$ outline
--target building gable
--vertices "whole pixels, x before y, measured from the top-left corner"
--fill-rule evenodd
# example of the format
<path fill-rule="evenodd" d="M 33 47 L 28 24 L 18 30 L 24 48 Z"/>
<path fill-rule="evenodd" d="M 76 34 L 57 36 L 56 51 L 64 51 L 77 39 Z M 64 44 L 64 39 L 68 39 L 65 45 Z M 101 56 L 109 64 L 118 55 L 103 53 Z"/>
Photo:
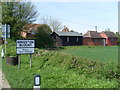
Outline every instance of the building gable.
<path fill-rule="evenodd" d="M 87 37 L 94 38 L 104 38 L 102 37 L 101 37 L 97 31 L 89 31 L 83 35 L 83 37 Z"/>
<path fill-rule="evenodd" d="M 101 33 L 101 34 L 105 34 L 108 38 L 117 38 L 117 37 L 113 32 L 109 31 L 104 31 L 102 32 Z"/>

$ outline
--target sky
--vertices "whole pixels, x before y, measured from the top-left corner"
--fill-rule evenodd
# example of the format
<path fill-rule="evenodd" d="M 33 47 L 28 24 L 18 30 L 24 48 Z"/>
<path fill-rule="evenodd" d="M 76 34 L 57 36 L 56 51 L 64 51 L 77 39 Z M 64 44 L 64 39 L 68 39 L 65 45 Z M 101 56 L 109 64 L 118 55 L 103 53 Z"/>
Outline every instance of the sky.
<path fill-rule="evenodd" d="M 95 30 L 95 26 L 99 27 L 98 28 L 97 31 L 100 32 L 105 30 L 106 29 L 110 28 L 111 31 L 116 32 L 118 31 L 118 2 L 97 2 L 93 1 L 95 2 L 32 2 L 34 3 L 39 14 L 36 22 L 33 22 L 38 24 L 42 22 L 40 22 L 40 18 L 43 16 L 49 16 L 60 21 L 61 21 L 63 26 L 65 25 L 66 26 L 71 30 L 77 31 L 77 32 L 85 34 L 88 30 Z"/>

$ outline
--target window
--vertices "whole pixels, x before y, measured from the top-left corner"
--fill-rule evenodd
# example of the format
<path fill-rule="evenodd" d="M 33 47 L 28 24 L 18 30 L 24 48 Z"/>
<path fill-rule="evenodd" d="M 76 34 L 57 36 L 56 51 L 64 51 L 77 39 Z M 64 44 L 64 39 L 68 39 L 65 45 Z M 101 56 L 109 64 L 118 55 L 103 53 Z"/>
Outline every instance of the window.
<path fill-rule="evenodd" d="M 96 39 L 93 39 L 93 42 L 96 42 Z"/>
<path fill-rule="evenodd" d="M 111 40 L 113 43 L 114 39 L 114 38 L 112 38 Z"/>
<path fill-rule="evenodd" d="M 98 38 L 98 42 L 101 42 L 100 38 L 99 40 Z"/>
<path fill-rule="evenodd" d="M 67 42 L 69 42 L 69 37 L 67 37 Z"/>
<path fill-rule="evenodd" d="M 36 33 L 32 31 L 31 34 L 33 35 L 37 34 Z"/>
<path fill-rule="evenodd" d="M 77 41 L 78 43 L 79 39 L 77 36 Z"/>

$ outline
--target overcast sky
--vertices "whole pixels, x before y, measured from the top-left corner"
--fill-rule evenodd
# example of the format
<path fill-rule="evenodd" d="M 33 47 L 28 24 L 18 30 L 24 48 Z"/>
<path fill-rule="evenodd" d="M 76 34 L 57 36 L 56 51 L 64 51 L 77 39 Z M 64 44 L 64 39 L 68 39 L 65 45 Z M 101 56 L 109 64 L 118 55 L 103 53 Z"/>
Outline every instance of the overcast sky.
<path fill-rule="evenodd" d="M 34 23 L 40 23 L 40 17 L 43 16 L 52 16 L 52 17 L 61 21 L 62 21 L 63 27 L 64 25 L 67 26 L 71 30 L 77 31 L 84 34 L 88 30 L 95 30 L 95 26 L 98 26 L 98 32 L 104 31 L 105 29 L 110 28 L 110 30 L 115 32 L 118 31 L 118 2 L 32 2 L 35 4 L 37 11 L 38 9 L 39 16 L 36 22 Z"/>

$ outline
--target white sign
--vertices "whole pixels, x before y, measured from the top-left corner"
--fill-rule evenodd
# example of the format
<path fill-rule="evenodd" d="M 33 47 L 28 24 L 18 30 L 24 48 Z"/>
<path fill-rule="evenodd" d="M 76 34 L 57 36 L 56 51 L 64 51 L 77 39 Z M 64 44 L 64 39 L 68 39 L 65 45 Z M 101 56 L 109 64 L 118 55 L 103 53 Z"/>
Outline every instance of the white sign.
<path fill-rule="evenodd" d="M 17 40 L 16 44 L 17 42 L 17 49 L 19 47 L 20 48 L 24 48 L 22 47 L 28 48 L 26 47 L 30 48 L 28 47 L 34 47 L 34 40 Z"/>
<path fill-rule="evenodd" d="M 10 38 L 10 25 L 2 25 L 2 38 L 6 38 L 4 37 L 9 38 Z"/>
<path fill-rule="evenodd" d="M 35 80 L 36 85 L 39 85 L 40 84 L 39 79 L 40 81 L 39 77 L 36 77 Z"/>
<path fill-rule="evenodd" d="M 30 54 L 34 53 L 34 45 L 35 47 L 34 42 L 35 44 L 34 40 L 18 40 L 16 41 L 17 47 L 16 45 L 17 49 L 17 54 Z"/>
<path fill-rule="evenodd" d="M 30 54 L 34 53 L 34 48 L 17 48 L 17 54 Z"/>

